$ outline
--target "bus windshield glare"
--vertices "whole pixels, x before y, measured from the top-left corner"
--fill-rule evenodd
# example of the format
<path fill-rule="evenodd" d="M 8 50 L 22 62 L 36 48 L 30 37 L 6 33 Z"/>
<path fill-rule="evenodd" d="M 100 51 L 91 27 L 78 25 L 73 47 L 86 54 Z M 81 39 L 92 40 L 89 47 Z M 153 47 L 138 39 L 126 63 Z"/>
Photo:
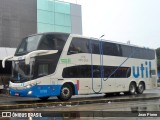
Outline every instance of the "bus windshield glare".
<path fill-rule="evenodd" d="M 42 36 L 43 35 L 38 35 L 34 36 L 28 37 L 24 39 L 23 39 L 22 43 L 20 45 L 17 49 L 16 54 L 17 55 L 28 53 L 37 49 L 39 42 Z"/>

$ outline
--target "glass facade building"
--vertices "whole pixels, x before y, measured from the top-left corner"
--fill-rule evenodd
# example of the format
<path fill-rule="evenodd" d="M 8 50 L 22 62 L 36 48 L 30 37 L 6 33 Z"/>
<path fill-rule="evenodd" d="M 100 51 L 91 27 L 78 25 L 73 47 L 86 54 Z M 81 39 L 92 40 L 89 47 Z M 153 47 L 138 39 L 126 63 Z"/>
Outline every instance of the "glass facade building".
<path fill-rule="evenodd" d="M 37 0 L 37 22 L 38 20 L 37 28 L 38 32 L 47 32 L 51 31 L 60 32 L 64 32 L 71 33 L 71 16 L 70 12 L 71 8 L 70 3 L 66 3 L 58 1 L 52 0 Z"/>
<path fill-rule="evenodd" d="M 82 34 L 82 25 L 81 6 L 77 4 L 75 4 L 69 3 L 57 0 L 0 0 L 0 47 L 17 47 L 18 43 L 20 42 L 22 38 L 31 34 L 46 32 L 62 32 L 69 33 Z"/>

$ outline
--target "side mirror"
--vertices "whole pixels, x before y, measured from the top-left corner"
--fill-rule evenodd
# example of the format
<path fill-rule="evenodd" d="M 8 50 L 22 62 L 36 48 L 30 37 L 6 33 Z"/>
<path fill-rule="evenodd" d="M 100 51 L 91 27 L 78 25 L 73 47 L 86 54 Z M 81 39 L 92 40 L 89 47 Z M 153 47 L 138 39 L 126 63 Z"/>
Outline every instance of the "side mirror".
<path fill-rule="evenodd" d="M 30 64 L 30 61 L 31 57 L 40 56 L 49 54 L 53 54 L 58 52 L 58 50 L 37 50 L 32 52 L 31 52 L 26 55 L 25 58 L 25 64 Z"/>

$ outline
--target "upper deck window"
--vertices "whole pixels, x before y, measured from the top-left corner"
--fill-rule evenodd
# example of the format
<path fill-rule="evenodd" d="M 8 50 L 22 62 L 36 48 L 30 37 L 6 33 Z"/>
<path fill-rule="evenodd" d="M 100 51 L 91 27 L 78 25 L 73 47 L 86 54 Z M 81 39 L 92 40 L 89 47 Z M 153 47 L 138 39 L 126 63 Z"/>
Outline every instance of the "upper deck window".
<path fill-rule="evenodd" d="M 46 35 L 42 38 L 38 47 L 39 50 L 60 50 L 61 51 L 63 49 L 65 42 L 67 38 L 63 38 L 63 36 L 61 35 L 48 34 Z"/>
<path fill-rule="evenodd" d="M 37 36 L 33 36 L 25 38 L 23 40 L 19 47 L 17 48 L 16 55 L 20 55 L 26 53 L 36 50 L 38 46 L 38 44 L 42 36 L 43 35 L 35 35 Z"/>
<path fill-rule="evenodd" d="M 56 49 L 56 44 L 57 40 L 52 37 L 54 36 L 48 35 L 46 36 L 44 36 L 39 45 L 38 49 L 41 50 L 52 50 Z"/>
<path fill-rule="evenodd" d="M 67 52 L 68 55 L 82 53 L 90 53 L 89 44 L 89 40 L 84 38 L 75 38 L 77 37 L 73 38 L 71 43 L 69 47 L 68 54 Z"/>
<path fill-rule="evenodd" d="M 50 33 L 48 34 L 37 35 L 25 38 L 17 49 L 15 56 L 16 54 L 16 56 L 20 55 L 24 55 L 35 50 L 58 50 L 59 52 L 62 51 L 66 41 L 67 41 L 67 40 L 69 36 L 69 34 L 59 34 L 61 33 L 53 34 Z"/>

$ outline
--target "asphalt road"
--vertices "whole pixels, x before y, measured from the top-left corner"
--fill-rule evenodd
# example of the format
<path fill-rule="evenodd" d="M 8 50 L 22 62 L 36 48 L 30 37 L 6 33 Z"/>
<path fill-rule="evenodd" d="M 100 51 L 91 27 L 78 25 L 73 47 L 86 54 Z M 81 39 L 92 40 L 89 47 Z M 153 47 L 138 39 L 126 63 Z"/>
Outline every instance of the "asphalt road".
<path fill-rule="evenodd" d="M 19 109 L 12 110 L 15 112 L 24 112 L 29 111 L 33 113 L 42 113 L 42 118 L 39 119 L 41 120 L 47 120 L 56 119 L 60 120 L 64 118 L 67 119 L 76 119 L 81 120 L 85 119 L 87 120 L 89 119 L 100 120 L 104 119 L 109 120 L 116 120 L 114 119 L 121 120 L 159 120 L 160 116 L 160 100 L 146 100 L 142 101 L 138 101 L 120 102 L 116 102 L 102 103 L 94 104 L 67 106 L 48 106 L 41 108 L 37 108 Z M 30 120 L 30 118 L 16 118 L 12 117 L 14 118 L 9 118 L 6 120 L 22 120 L 22 119 L 26 120 Z M 147 114 L 154 115 L 158 115 L 156 116 L 140 116 L 140 114 L 144 114 L 149 115 Z M 55 111 L 60 111 L 60 112 L 55 118 L 54 114 Z M 38 118 L 32 118 L 32 120 L 38 120 Z M 51 117 L 47 117 L 47 115 L 49 116 Z"/>
<path fill-rule="evenodd" d="M 121 120 L 159 120 L 160 118 L 160 101 L 159 99 L 145 100 L 138 100 L 137 98 L 137 101 L 129 101 L 111 102 L 111 101 L 104 103 L 85 104 L 81 105 L 71 105 L 61 106 L 63 105 L 55 106 L 48 106 L 31 108 L 19 109 L 13 109 L 11 112 L 25 113 L 28 114 L 28 112 L 35 113 L 41 113 L 36 115 L 38 115 L 42 116 L 42 118 L 38 118 L 34 117 L 35 118 L 27 117 L 29 116 L 23 118 L 19 117 L 14 118 L 16 116 L 13 116 L 13 118 L 5 118 L 7 120 L 49 120 L 56 119 L 60 120 L 64 118 L 67 119 L 74 119 L 79 120 L 84 119 L 89 120 L 87 119 L 106 120 L 116 120 L 114 119 Z M 153 96 L 157 95 L 160 96 L 159 92 L 160 88 L 155 89 L 145 91 L 144 95 L 139 95 L 142 97 Z M 92 100 L 92 96 L 94 99 L 105 96 L 103 95 L 99 95 L 99 97 L 95 96 L 96 95 L 92 95 L 90 96 L 77 96 L 84 99 L 88 99 L 88 97 Z M 128 97 L 131 99 L 135 97 L 136 97 L 136 95 L 134 96 L 117 96 L 109 97 L 113 99 L 120 98 Z M 33 100 L 37 101 L 37 100 L 29 98 L 29 100 Z M 20 100 L 26 102 L 26 99 Z M 78 98 L 74 97 L 73 100 Z M 3 102 L 1 99 L 1 103 Z M 58 114 L 56 113 L 54 112 L 58 112 Z M 16 100 L 17 102 L 17 97 Z"/>

